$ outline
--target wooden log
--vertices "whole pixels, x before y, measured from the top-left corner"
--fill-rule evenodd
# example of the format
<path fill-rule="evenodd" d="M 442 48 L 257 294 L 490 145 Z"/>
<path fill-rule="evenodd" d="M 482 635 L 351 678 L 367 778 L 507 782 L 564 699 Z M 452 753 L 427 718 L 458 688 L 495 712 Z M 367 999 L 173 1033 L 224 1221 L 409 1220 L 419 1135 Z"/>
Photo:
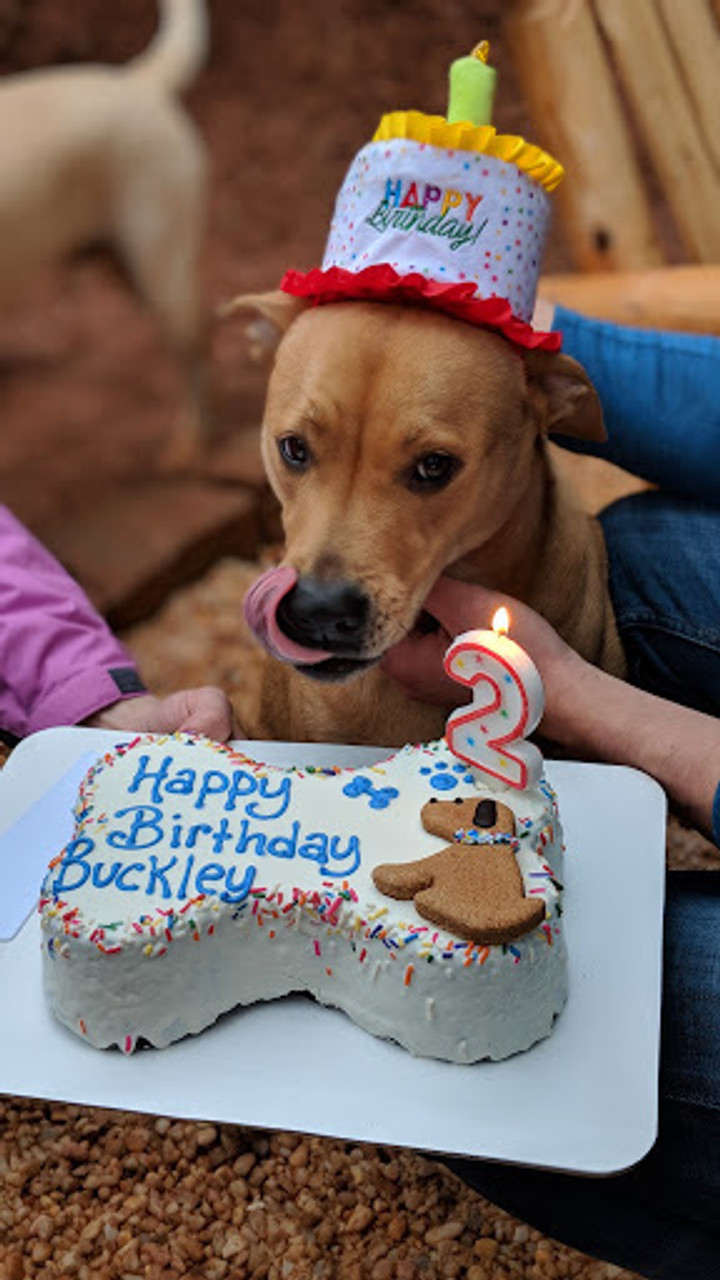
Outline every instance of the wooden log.
<path fill-rule="evenodd" d="M 542 303 L 560 304 L 588 316 L 634 326 L 720 335 L 720 266 L 687 265 L 666 267 L 648 271 L 548 275 L 540 278 L 538 292 L 538 304 L 535 321 L 539 328 L 547 328 L 548 318 Z"/>
<path fill-rule="evenodd" d="M 637 123 L 687 252 L 695 260 L 708 263 L 720 261 L 720 220 L 717 215 L 720 198 L 720 176 L 698 123 L 688 88 L 678 69 L 677 55 L 673 45 L 674 28 L 668 29 L 654 0 L 594 0 L 596 13 L 610 46 Z M 697 18 L 699 7 L 695 0 L 675 7 L 680 22 L 690 26 Z"/>
<path fill-rule="evenodd" d="M 676 0 L 658 0 L 659 8 L 672 43 L 705 145 L 712 156 L 716 167 L 720 170 L 720 77 L 718 73 L 720 62 L 720 4 L 715 0 L 715 11 L 711 0 L 686 0 L 680 9 Z"/>
<path fill-rule="evenodd" d="M 657 266 L 663 261 L 631 137 L 599 31 L 588 0 L 513 0 L 507 10 L 504 32 L 537 134 L 532 140 L 547 148 L 566 167 L 566 176 L 554 195 L 575 264 L 586 271 Z"/>

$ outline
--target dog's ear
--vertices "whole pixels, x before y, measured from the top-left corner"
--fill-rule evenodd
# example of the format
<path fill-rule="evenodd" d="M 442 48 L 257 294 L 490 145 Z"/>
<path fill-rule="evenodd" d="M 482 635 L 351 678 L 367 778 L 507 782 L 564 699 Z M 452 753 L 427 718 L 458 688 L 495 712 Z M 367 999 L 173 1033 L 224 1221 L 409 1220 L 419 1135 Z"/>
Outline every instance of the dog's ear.
<path fill-rule="evenodd" d="M 280 290 L 260 294 L 240 295 L 217 308 L 217 317 L 224 320 L 239 315 L 247 318 L 245 329 L 250 357 L 257 363 L 267 363 L 272 359 L 282 337 L 295 319 L 309 305 L 304 301 Z"/>
<path fill-rule="evenodd" d="M 536 394 L 533 398 L 538 402 L 544 431 L 598 441 L 606 440 L 602 408 L 598 395 L 586 372 L 579 363 L 567 355 L 530 350 L 524 356 L 529 386 Z"/>

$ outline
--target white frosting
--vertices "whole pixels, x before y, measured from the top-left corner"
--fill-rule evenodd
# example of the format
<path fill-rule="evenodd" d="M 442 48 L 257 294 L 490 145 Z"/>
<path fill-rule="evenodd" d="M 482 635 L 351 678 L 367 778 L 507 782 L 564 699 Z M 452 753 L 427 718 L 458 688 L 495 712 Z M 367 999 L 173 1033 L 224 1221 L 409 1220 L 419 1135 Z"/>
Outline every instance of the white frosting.
<path fill-rule="evenodd" d="M 285 769 L 260 763 L 218 744 L 185 735 L 147 735 L 100 758 L 80 789 L 74 839 L 51 864 L 41 894 L 45 988 L 56 1017 L 95 1046 L 131 1050 L 140 1038 L 160 1047 L 205 1028 L 234 1007 L 302 991 L 343 1010 L 368 1032 L 396 1040 L 415 1054 L 464 1062 L 505 1057 L 548 1035 L 567 995 L 566 957 L 560 918 L 562 839 L 554 797 L 546 781 L 524 793 L 497 783 L 460 763 L 442 742 L 407 748 L 377 765 L 350 770 Z M 381 895 L 371 877 L 377 864 L 420 859 L 449 843 L 424 831 L 419 814 L 426 801 L 474 796 L 500 799 L 516 814 L 517 855 L 526 894 L 544 898 L 546 919 L 533 931 L 504 945 L 488 946 L 453 937 L 420 915 L 412 903 Z"/>

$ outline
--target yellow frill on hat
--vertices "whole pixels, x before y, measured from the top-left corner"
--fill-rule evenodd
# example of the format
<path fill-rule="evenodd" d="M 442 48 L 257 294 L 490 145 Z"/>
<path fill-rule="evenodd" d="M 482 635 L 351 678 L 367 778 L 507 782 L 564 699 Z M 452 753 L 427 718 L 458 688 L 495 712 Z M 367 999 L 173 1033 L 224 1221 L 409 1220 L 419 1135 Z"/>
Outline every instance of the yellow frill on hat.
<path fill-rule="evenodd" d="M 444 148 L 480 153 L 511 163 L 549 192 L 555 189 L 564 176 L 563 166 L 544 150 L 519 136 L 498 134 L 495 128 L 489 125 L 475 126 L 468 122 L 448 123 L 443 116 L 428 115 L 418 111 L 397 111 L 383 115 L 373 138 L 373 142 L 385 142 L 400 138 Z"/>

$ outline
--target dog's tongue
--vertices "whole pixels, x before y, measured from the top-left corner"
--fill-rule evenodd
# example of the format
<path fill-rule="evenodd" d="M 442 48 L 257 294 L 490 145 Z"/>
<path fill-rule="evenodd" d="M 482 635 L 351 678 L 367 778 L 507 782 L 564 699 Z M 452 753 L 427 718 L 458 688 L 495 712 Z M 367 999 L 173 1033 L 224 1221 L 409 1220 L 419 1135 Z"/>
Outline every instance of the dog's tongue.
<path fill-rule="evenodd" d="M 310 649 L 298 644 L 285 635 L 278 624 L 276 615 L 279 603 L 297 583 L 297 573 L 291 566 L 286 565 L 269 570 L 258 578 L 246 594 L 244 606 L 246 620 L 256 636 L 271 654 L 279 659 L 290 663 L 306 665 L 319 663 L 332 656 L 329 652 L 317 649 Z"/>

